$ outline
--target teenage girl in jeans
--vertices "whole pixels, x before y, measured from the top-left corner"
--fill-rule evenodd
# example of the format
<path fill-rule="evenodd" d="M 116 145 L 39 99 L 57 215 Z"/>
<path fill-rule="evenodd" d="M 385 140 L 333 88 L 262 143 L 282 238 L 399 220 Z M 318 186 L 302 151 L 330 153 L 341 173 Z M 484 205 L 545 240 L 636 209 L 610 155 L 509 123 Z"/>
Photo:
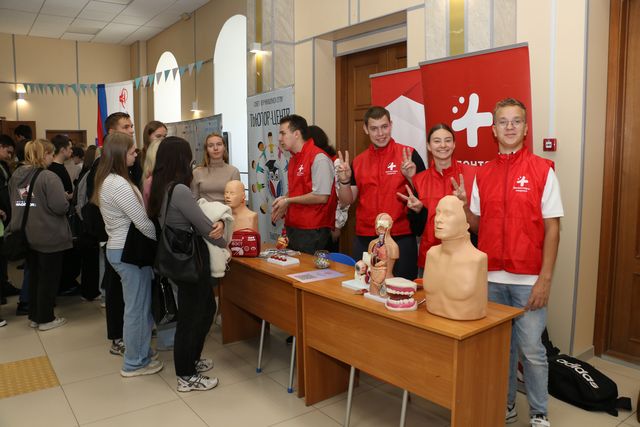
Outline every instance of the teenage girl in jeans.
<path fill-rule="evenodd" d="M 129 177 L 128 167 L 133 165 L 136 155 L 133 139 L 128 135 L 117 132 L 108 135 L 105 140 L 102 157 L 95 176 L 95 190 L 92 197 L 92 202 L 100 207 L 108 238 L 106 249 L 107 259 L 121 279 L 125 304 L 123 338 L 125 347 L 124 362 L 120 375 L 127 377 L 152 374 L 161 370 L 163 366 L 161 361 L 151 359 L 156 357 L 150 346 L 153 321 L 151 310 L 151 285 L 152 271 L 151 267 L 140 267 L 120 261 L 129 227 L 132 222 L 139 231 L 149 238 L 156 239 L 154 223 L 146 216 L 139 190 Z"/>
<path fill-rule="evenodd" d="M 149 218 L 157 218 L 161 225 L 168 225 L 176 229 L 193 231 L 216 246 L 227 247 L 227 242 L 222 238 L 225 225 L 220 221 L 213 223 L 203 212 L 197 204 L 189 186 L 192 179 L 192 171 L 191 167 L 192 155 L 189 143 L 180 137 L 167 137 L 160 144 L 157 152 L 148 207 Z M 216 305 L 212 290 L 212 278 L 206 278 L 196 283 L 186 283 L 176 282 L 178 289 L 178 318 L 174 346 L 174 361 L 178 385 L 177 390 L 181 392 L 210 390 L 218 384 L 218 378 L 210 378 L 201 374 L 213 368 L 213 360 L 201 357 L 205 339 L 213 321 Z M 174 188 L 167 208 L 167 197 L 172 186 Z"/>

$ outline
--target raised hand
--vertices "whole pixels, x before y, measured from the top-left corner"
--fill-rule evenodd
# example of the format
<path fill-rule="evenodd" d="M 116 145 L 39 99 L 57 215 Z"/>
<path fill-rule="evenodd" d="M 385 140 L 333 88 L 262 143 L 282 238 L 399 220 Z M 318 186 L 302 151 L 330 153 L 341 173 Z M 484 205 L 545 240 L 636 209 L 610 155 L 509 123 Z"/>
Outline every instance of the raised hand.
<path fill-rule="evenodd" d="M 411 188 L 407 185 L 405 185 L 408 195 L 405 195 L 401 193 L 397 192 L 397 196 L 401 198 L 406 201 L 407 207 L 417 213 L 421 211 L 423 207 L 423 203 L 412 193 Z"/>
<path fill-rule="evenodd" d="M 349 161 L 349 155 L 348 151 L 344 151 L 344 155 L 338 150 L 338 155 L 339 161 L 335 168 L 335 172 L 337 176 L 340 183 L 346 183 L 351 181 L 352 173 Z"/>
<path fill-rule="evenodd" d="M 409 180 L 416 174 L 416 164 L 412 160 L 412 151 L 410 147 L 405 147 L 402 152 L 403 158 L 401 169 L 402 174 Z"/>
<path fill-rule="evenodd" d="M 273 201 L 272 205 L 272 209 L 271 220 L 273 224 L 280 219 L 285 216 L 289 203 L 288 197 L 280 196 Z"/>
<path fill-rule="evenodd" d="M 468 204 L 468 196 L 466 193 L 464 179 L 463 175 L 459 173 L 459 178 L 460 180 L 459 185 L 452 176 L 451 181 L 454 191 L 453 189 L 452 195 L 456 196 L 460 200 L 466 205 Z"/>

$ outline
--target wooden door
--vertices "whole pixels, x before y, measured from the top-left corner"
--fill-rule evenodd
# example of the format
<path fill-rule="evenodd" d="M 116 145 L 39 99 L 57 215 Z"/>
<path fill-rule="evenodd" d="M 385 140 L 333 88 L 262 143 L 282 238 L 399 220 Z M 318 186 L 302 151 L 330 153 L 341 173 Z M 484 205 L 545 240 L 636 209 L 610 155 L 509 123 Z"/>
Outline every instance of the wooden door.
<path fill-rule="evenodd" d="M 336 148 L 340 151 L 348 150 L 351 161 L 358 154 L 364 151 L 370 144 L 369 137 L 363 132 L 363 118 L 366 111 L 371 105 L 371 91 L 369 75 L 397 69 L 406 68 L 407 61 L 406 54 L 406 43 L 401 43 L 356 53 L 336 58 L 337 120 L 337 135 Z M 340 241 L 340 251 L 347 254 L 351 255 L 355 226 L 355 204 L 349 211 L 349 219 L 341 234 Z"/>
<path fill-rule="evenodd" d="M 87 147 L 87 130 L 46 130 L 46 139 L 51 140 L 54 136 L 59 134 L 66 135 L 71 141 L 73 146 L 80 146 L 86 149 Z"/>
<path fill-rule="evenodd" d="M 607 115 L 607 129 L 605 145 L 605 180 L 604 184 L 601 241 L 601 252 L 596 319 L 595 345 L 597 354 L 604 353 L 640 364 L 640 167 L 640 117 L 638 113 L 640 109 L 640 1 L 612 0 L 611 8 L 609 77 Z"/>

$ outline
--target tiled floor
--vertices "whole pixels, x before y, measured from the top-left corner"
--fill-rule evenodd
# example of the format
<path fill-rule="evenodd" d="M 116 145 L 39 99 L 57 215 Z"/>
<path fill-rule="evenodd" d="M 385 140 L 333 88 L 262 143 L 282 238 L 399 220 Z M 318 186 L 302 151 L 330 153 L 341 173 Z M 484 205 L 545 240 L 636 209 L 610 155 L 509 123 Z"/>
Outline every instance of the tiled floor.
<path fill-rule="evenodd" d="M 1 310 L 9 325 L 0 329 L 0 363 L 47 355 L 60 381 L 60 386 L 6 398 L 0 400 L 0 427 L 137 426 L 161 427 L 166 426 L 245 426 L 318 427 L 342 425 L 345 413 L 346 398 L 344 394 L 307 407 L 302 400 L 287 392 L 289 349 L 285 342 L 286 334 L 273 327 L 266 343 L 262 374 L 255 374 L 256 340 L 226 345 L 221 344 L 220 327 L 213 326 L 203 354 L 216 362 L 212 374 L 219 377 L 221 383 L 216 389 L 206 392 L 177 393 L 171 352 L 160 352 L 166 368 L 158 375 L 125 379 L 119 375 L 121 358 L 109 354 L 105 333 L 104 310 L 96 303 L 81 302 L 79 297 L 59 298 L 57 312 L 68 319 L 68 325 L 46 332 L 39 332 L 27 327 L 26 317 L 14 317 L 15 296 Z M 399 419 L 402 391 L 364 375 L 354 397 L 351 426 L 397 426 Z M 549 408 L 554 427 L 588 427 L 639 426 L 635 413 L 621 412 L 617 418 L 603 413 L 590 413 L 551 398 Z M 412 395 L 407 416 L 406 426 L 449 426 L 449 411 Z M 616 381 L 621 395 L 633 397 L 634 411 L 640 385 L 640 371 L 597 358 L 590 361 Z M 517 404 L 520 414 L 527 414 L 526 397 L 519 394 Z M 512 426 L 529 426 L 522 416 L 520 421 Z"/>

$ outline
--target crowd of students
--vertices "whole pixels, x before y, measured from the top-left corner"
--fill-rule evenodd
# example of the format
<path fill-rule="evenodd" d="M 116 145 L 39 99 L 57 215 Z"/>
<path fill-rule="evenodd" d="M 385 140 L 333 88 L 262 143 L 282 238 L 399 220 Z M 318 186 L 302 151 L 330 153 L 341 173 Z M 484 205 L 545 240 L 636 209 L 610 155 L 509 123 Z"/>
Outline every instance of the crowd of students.
<path fill-rule="evenodd" d="M 564 214 L 553 163 L 530 152 L 523 143 L 527 134 L 526 105 L 509 97 L 496 104 L 492 129 L 497 145 L 497 158 L 476 169 L 455 160 L 455 134 L 446 123 L 436 124 L 427 133 L 428 169 L 415 149 L 398 143 L 391 137 L 393 124 L 388 110 L 373 106 L 365 113 L 363 130 L 372 143 L 351 161 L 349 153 L 335 152 L 321 128 L 309 126 L 303 116 L 289 115 L 280 120 L 279 145 L 291 154 L 288 169 L 288 193 L 272 201 L 271 221 L 284 220 L 290 248 L 313 254 L 318 249 L 335 248 L 340 228 L 345 224 L 348 207 L 357 200 L 353 257 L 358 260 L 376 236 L 375 217 L 385 211 L 393 220 L 392 234 L 401 252 L 393 275 L 413 279 L 422 274 L 427 250 L 440 243 L 434 234 L 435 207 L 443 196 L 453 194 L 463 201 L 474 243 L 489 257 L 489 300 L 525 309 L 525 314 L 514 320 L 506 422 L 515 422 L 516 367 L 521 354 L 532 427 L 548 427 L 547 392 L 548 367 L 541 336 L 546 324 L 546 310 L 559 240 L 559 219 Z M 75 176 L 61 165 L 67 161 L 79 166 L 81 157 L 61 135 L 51 142 L 41 140 L 13 142 L 10 137 L 0 137 L 0 160 L 7 162 L 16 153 L 24 152 L 24 164 L 11 174 L 5 162 L 1 167 L 9 196 L 0 195 L 2 219 L 13 230 L 19 222 L 23 208 L 18 202 L 37 170 L 44 169 L 33 184 L 35 204 L 26 229 L 32 249 L 25 266 L 25 287 L 29 289 L 28 313 L 30 325 L 43 331 L 63 325 L 65 320 L 54 316 L 53 305 L 60 281 L 75 280 L 79 272 L 63 259 L 77 259 L 68 217 L 70 203 L 90 200 L 81 211 L 86 222 L 104 221 L 103 237 L 85 225 L 76 240 L 89 249 L 81 254 L 82 297 L 90 300 L 101 295 L 97 280 L 101 276 L 106 300 L 108 338 L 112 340 L 111 353 L 124 356 L 122 376 L 153 374 L 163 368 L 150 344 L 153 322 L 150 312 L 150 288 L 153 274 L 150 267 L 137 267 L 122 261 L 122 251 L 130 224 L 153 240 L 163 225 L 192 230 L 219 248 L 226 246 L 223 221 L 212 222 L 196 205 L 196 198 L 222 202 L 225 183 L 239 178 L 239 171 L 228 163 L 228 153 L 221 135 L 207 136 L 203 164 L 193 171 L 191 150 L 186 140 L 168 136 L 165 124 L 151 121 L 144 130 L 143 159 L 138 159 L 133 138 L 133 125 L 128 115 L 119 112 L 106 119 L 108 134 L 100 157 L 85 152 L 82 167 L 74 166 Z M 213 361 L 199 357 L 216 309 L 211 280 L 193 285 L 176 283 L 180 313 L 176 327 L 158 334 L 158 348 L 174 348 L 178 391 L 207 390 L 217 386 L 217 380 L 201 374 L 213 367 Z M 6 283 L 6 261 L 1 272 Z M 102 258 L 105 272 L 99 273 Z"/>

